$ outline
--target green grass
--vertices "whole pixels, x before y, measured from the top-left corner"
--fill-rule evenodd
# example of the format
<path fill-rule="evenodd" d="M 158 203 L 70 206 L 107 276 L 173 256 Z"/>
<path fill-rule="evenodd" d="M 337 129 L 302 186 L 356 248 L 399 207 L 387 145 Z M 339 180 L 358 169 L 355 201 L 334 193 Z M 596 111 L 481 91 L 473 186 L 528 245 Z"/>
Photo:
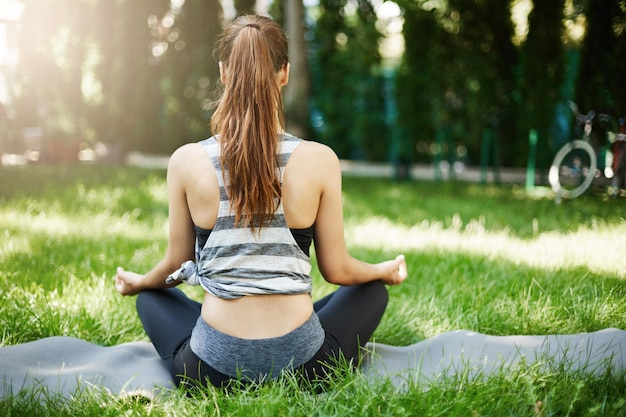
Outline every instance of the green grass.
<path fill-rule="evenodd" d="M 529 196 L 522 187 L 443 182 L 395 182 L 388 179 L 348 178 L 344 182 L 346 236 L 351 252 L 360 258 L 376 262 L 403 252 L 411 274 L 403 285 L 392 288 L 388 310 L 374 336 L 377 341 L 397 345 L 410 344 L 449 330 L 466 329 L 495 335 L 577 333 L 612 327 L 626 329 L 626 199 L 612 200 L 595 191 L 557 206 L 552 199 Z M 142 272 L 159 260 L 166 247 L 167 201 L 163 170 L 88 166 L 60 167 L 38 166 L 0 169 L 0 345 L 13 345 L 53 335 L 69 335 L 106 345 L 146 339 L 134 308 L 134 299 L 118 296 L 111 279 L 118 264 Z M 261 386 L 227 392 L 207 388 L 189 398 L 177 390 L 150 402 L 134 398 L 122 398 L 88 389 L 68 399 L 46 394 L 45 401 L 34 400 L 38 392 L 27 392 L 0 400 L 0 414 L 9 416 L 228 415 L 336 415 L 549 416 L 626 415 L 626 384 L 623 374 L 590 375 L 556 370 L 548 373 L 532 366 L 474 381 L 459 375 L 430 387 L 414 386 L 402 392 L 383 382 L 372 386 L 357 371 L 337 378 L 329 392 L 317 396 L 289 377 Z M 333 290 L 316 272 L 314 299 Z M 194 297 L 197 289 L 186 289 Z"/>

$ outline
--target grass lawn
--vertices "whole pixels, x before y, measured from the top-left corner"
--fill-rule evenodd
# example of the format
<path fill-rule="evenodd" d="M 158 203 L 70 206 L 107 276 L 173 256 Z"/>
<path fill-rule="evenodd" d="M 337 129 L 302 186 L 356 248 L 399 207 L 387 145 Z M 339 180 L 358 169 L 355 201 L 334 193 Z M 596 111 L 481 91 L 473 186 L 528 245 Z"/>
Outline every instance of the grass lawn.
<path fill-rule="evenodd" d="M 594 331 L 609 327 L 626 328 L 626 199 L 607 199 L 596 189 L 578 199 L 555 205 L 553 199 L 529 196 L 521 186 L 434 182 L 395 182 L 391 180 L 347 177 L 344 181 L 346 236 L 352 254 L 359 258 L 377 262 L 404 252 L 409 268 L 409 277 L 403 285 L 390 288 L 390 303 L 386 314 L 374 337 L 376 341 L 396 345 L 410 344 L 450 330 L 466 329 L 496 335 L 574 333 Z M 147 339 L 134 309 L 134 298 L 120 297 L 115 290 L 112 278 L 117 265 L 144 272 L 160 259 L 166 248 L 167 201 L 164 170 L 91 166 L 57 167 L 35 166 L 0 169 L 0 345 L 13 345 L 49 336 L 69 335 L 104 345 Z M 329 392 L 319 395 L 300 389 L 292 378 L 231 392 L 209 389 L 189 397 L 178 391 L 150 402 L 119 398 L 93 390 L 81 391 L 70 399 L 51 396 L 44 401 L 36 401 L 27 393 L 0 400 L 0 415 L 13 416 L 144 415 L 148 416 L 247 415 L 464 416 L 564 416 L 626 416 L 626 382 L 623 374 L 608 374 L 600 377 L 557 371 L 545 374 L 530 366 L 481 380 L 465 380 L 462 375 L 444 380 L 426 390 L 418 385 L 401 392 L 389 384 L 368 385 L 357 371 L 339 378 Z M 314 269 L 314 299 L 334 290 Z M 196 288 L 185 288 L 193 296 L 201 296 Z"/>

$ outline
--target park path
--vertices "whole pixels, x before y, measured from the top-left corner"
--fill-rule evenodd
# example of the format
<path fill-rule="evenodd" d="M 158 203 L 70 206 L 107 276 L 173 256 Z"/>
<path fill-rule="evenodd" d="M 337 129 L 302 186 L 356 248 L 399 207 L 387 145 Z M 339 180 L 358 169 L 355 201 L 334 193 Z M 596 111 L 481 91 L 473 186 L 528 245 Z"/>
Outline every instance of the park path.
<path fill-rule="evenodd" d="M 503 167 L 499 168 L 497 174 L 491 167 L 483 173 L 480 167 L 461 165 L 457 165 L 452 173 L 445 167 L 437 173 L 433 164 L 414 164 L 410 170 L 410 179 L 432 180 L 439 179 L 454 180 L 469 182 L 486 182 L 491 183 L 495 182 L 515 184 L 526 184 L 526 173 L 524 169 Z M 341 160 L 342 172 L 347 175 L 391 178 L 395 177 L 395 169 L 391 163 L 368 162 L 363 161 Z M 150 155 L 135 153 L 130 153 L 126 161 L 128 165 L 151 168 L 167 168 L 168 156 Z M 540 178 L 536 178 L 536 183 L 540 183 Z"/>

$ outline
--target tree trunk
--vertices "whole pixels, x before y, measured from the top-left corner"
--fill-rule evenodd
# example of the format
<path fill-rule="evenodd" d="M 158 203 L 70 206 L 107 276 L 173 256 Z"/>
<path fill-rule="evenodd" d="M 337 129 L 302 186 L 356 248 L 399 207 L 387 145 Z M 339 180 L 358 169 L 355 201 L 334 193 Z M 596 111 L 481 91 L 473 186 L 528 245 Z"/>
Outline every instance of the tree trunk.
<path fill-rule="evenodd" d="M 284 0 L 284 7 L 285 29 L 289 42 L 290 78 L 284 92 L 284 101 L 285 105 L 287 130 L 294 135 L 306 138 L 309 133 L 308 101 L 310 86 L 307 53 L 307 46 L 305 38 L 305 22 L 304 18 L 305 10 L 302 1 Z"/>
<path fill-rule="evenodd" d="M 245 15 L 250 15 L 255 14 L 256 0 L 234 0 L 234 5 L 238 16 Z"/>

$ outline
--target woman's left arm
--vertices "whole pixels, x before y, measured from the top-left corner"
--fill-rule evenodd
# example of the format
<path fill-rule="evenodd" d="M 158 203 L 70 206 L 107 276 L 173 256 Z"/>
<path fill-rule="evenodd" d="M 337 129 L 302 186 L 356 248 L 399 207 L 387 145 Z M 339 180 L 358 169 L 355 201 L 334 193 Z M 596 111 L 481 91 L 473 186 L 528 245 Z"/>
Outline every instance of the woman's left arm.
<path fill-rule="evenodd" d="M 165 283 L 166 278 L 188 260 L 194 260 L 195 256 L 194 248 L 195 242 L 195 234 L 187 200 L 184 182 L 186 178 L 194 178 L 189 174 L 188 153 L 193 150 L 186 144 L 173 153 L 169 160 L 167 174 L 167 185 L 169 212 L 169 233 L 167 250 L 164 257 L 147 274 L 140 274 L 118 267 L 116 272 L 115 281 L 116 289 L 123 295 L 133 295 L 145 289 L 155 289 L 175 286 L 177 283 L 169 284 Z"/>

